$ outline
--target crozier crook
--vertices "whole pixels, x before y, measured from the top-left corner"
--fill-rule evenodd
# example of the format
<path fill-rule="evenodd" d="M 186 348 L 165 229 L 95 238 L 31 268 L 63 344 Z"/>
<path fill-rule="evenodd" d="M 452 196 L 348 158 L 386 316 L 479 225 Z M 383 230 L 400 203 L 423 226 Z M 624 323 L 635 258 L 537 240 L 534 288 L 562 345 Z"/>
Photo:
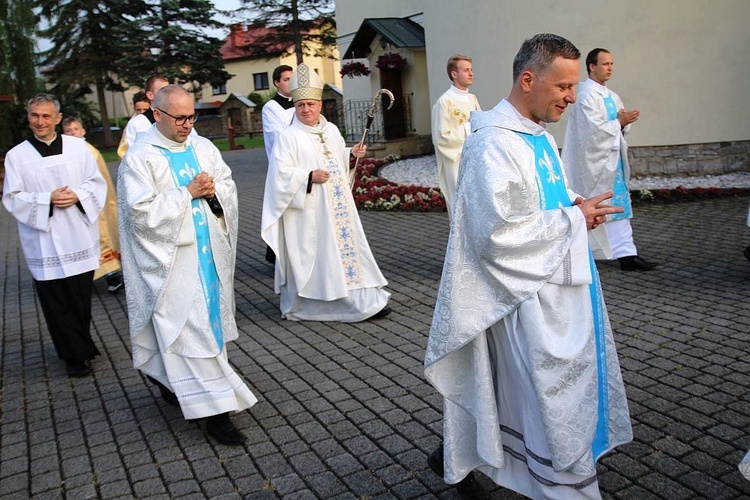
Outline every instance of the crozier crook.
<path fill-rule="evenodd" d="M 381 95 L 386 95 L 389 100 L 389 104 L 385 109 L 387 110 L 392 108 L 395 100 L 393 93 L 389 90 L 381 87 L 374 96 L 367 114 L 368 118 L 367 119 L 365 128 L 360 143 L 359 141 L 360 147 L 363 145 L 373 121 L 378 101 Z M 359 157 L 356 157 L 353 170 L 356 174 L 356 169 L 358 165 Z"/>

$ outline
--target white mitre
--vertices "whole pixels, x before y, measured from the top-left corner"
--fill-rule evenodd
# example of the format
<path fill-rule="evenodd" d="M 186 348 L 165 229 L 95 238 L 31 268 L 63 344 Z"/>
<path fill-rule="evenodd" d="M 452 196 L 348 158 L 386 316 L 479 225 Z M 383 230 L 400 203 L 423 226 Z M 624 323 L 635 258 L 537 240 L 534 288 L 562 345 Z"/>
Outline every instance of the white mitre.
<path fill-rule="evenodd" d="M 294 102 L 307 99 L 322 101 L 322 95 L 324 84 L 322 80 L 317 73 L 304 63 L 301 63 L 294 71 L 290 80 L 290 91 Z"/>

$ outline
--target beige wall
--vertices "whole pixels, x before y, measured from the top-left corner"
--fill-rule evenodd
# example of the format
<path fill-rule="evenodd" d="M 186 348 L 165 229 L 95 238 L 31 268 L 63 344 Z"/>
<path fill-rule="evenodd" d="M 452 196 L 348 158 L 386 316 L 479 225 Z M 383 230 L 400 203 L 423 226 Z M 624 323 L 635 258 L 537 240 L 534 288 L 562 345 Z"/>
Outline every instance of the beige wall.
<path fill-rule="evenodd" d="M 253 91 L 269 97 L 275 93 L 275 88 L 273 84 L 273 70 L 280 65 L 288 65 L 296 68 L 296 54 L 290 53 L 276 59 L 249 59 L 226 62 L 225 70 L 234 76 L 226 84 L 226 94 L 213 96 L 211 86 L 203 86 L 201 102 L 224 101 L 232 93 L 245 97 Z M 337 59 L 331 59 L 315 57 L 305 57 L 305 63 L 312 68 L 317 70 L 324 83 L 329 83 L 342 88 L 338 50 L 333 50 L 333 56 Z M 269 89 L 261 91 L 254 88 L 253 74 L 264 72 L 268 74 Z"/>
<path fill-rule="evenodd" d="M 452 53 L 461 52 L 474 57 L 475 83 L 472 89 L 486 110 L 492 106 L 510 90 L 512 60 L 523 40 L 538 32 L 554 32 L 572 40 L 584 54 L 599 45 L 613 51 L 615 71 L 609 86 L 622 97 L 626 106 L 641 109 L 641 117 L 629 136 L 631 146 L 673 145 L 750 139 L 750 94 L 745 89 L 750 78 L 750 29 L 750 0 L 659 0 L 634 0 L 619 3 L 570 0 L 566 2 L 491 0 L 474 0 L 468 9 L 466 3 L 444 0 L 387 0 L 376 2 L 361 0 L 338 0 L 336 4 L 339 35 L 344 41 L 348 33 L 355 32 L 365 17 L 405 17 L 423 12 L 426 37 L 426 62 L 431 104 L 446 89 L 445 62 Z M 564 122 L 549 128 L 562 144 Z M 429 109 L 415 110 L 414 114 L 429 114 Z M 345 51 L 349 43 L 342 43 L 340 50 Z M 580 78 L 586 78 L 583 66 Z"/>

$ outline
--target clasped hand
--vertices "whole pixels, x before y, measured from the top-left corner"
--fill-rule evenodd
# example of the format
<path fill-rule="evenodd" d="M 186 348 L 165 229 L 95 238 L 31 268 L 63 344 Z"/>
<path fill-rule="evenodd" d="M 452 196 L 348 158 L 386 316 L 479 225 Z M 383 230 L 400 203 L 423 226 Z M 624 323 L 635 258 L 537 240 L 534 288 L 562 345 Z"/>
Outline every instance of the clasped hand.
<path fill-rule="evenodd" d="M 578 196 L 573 204 L 581 210 L 585 219 L 587 229 L 594 229 L 606 221 L 606 216 L 612 214 L 625 212 L 623 208 L 602 203 L 610 199 L 614 196 L 612 190 L 587 199 Z"/>
<path fill-rule="evenodd" d="M 213 198 L 215 195 L 215 186 L 213 178 L 205 172 L 201 172 L 195 176 L 187 186 L 187 188 L 193 199 L 202 197 L 207 198 Z"/>
<path fill-rule="evenodd" d="M 56 207 L 61 208 L 67 208 L 73 205 L 79 201 L 78 197 L 74 191 L 68 189 L 67 185 L 54 190 L 51 192 L 50 199 L 51 203 Z"/>
<path fill-rule="evenodd" d="M 640 114 L 639 110 L 627 110 L 623 108 L 618 111 L 617 118 L 620 123 L 622 129 L 623 128 L 632 123 L 638 120 Z"/>

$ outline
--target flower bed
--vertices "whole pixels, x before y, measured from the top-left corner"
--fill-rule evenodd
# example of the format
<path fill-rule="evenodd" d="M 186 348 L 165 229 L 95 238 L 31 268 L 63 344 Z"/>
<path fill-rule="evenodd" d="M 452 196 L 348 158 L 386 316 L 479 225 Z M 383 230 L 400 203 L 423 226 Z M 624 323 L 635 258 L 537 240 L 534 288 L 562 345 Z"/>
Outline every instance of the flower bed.
<path fill-rule="evenodd" d="M 380 159 L 363 158 L 358 164 L 353 191 L 354 200 L 359 209 L 370 210 L 423 212 L 434 211 L 445 211 L 446 207 L 444 197 L 438 189 L 418 186 L 405 186 L 397 184 L 377 176 L 377 172 L 384 165 L 400 158 L 396 154 Z"/>
<path fill-rule="evenodd" d="M 400 159 L 396 154 L 388 157 L 377 159 L 367 158 L 360 160 L 355 177 L 353 193 L 357 208 L 364 210 L 401 211 L 421 212 L 446 210 L 444 197 L 438 188 L 399 185 L 378 176 L 379 170 L 387 164 Z M 631 190 L 631 197 L 634 203 L 671 203 L 723 197 L 740 197 L 750 195 L 750 188 L 695 187 L 691 188 L 680 186 L 676 188 L 648 189 Z"/>
<path fill-rule="evenodd" d="M 631 199 L 635 202 L 644 202 L 648 203 L 659 202 L 676 202 L 725 197 L 737 197 L 750 195 L 750 188 L 739 188 L 733 187 L 729 188 L 711 187 L 706 188 L 702 187 L 687 188 L 683 186 L 679 186 L 672 189 L 663 188 L 661 189 L 643 189 L 631 191 Z"/>

